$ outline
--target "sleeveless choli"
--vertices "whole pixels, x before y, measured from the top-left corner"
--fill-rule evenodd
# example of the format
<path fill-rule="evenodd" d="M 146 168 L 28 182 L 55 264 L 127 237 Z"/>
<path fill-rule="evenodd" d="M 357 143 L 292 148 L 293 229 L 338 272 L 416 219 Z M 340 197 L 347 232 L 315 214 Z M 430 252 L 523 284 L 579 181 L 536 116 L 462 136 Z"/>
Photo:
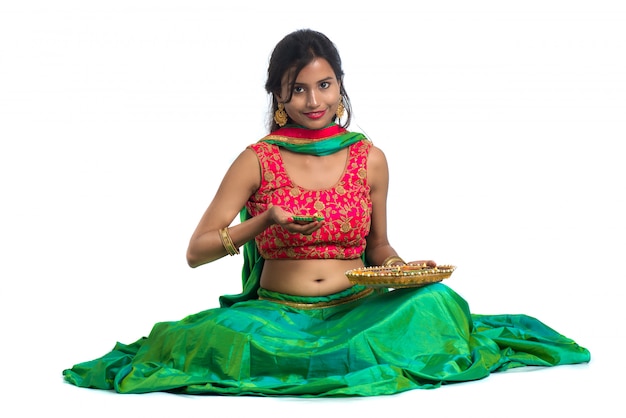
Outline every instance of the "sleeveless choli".
<path fill-rule="evenodd" d="M 286 171 L 278 146 L 261 142 L 250 146 L 258 156 L 261 169 L 261 184 L 257 192 L 252 195 L 246 205 L 250 215 L 255 216 L 265 211 L 271 206 L 279 206 L 297 215 L 320 216 L 325 219 L 321 228 L 310 235 L 292 234 L 279 225 L 270 226 L 256 237 L 257 248 L 264 259 L 309 259 L 316 258 L 351 259 L 360 257 L 365 249 L 366 238 L 369 233 L 372 207 L 367 180 L 367 157 L 372 143 L 368 141 L 360 141 L 349 146 L 345 168 L 339 180 L 331 187 L 325 189 L 313 190 L 306 189 L 294 183 Z"/>

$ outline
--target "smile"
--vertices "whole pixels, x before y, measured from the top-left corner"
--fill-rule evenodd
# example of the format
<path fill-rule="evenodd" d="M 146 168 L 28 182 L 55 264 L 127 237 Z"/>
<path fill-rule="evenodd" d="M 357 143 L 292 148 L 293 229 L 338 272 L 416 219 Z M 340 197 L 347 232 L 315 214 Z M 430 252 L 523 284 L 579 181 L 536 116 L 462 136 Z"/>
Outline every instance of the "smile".
<path fill-rule="evenodd" d="M 317 111 L 319 112 L 315 112 L 305 113 L 305 115 L 310 119 L 319 119 L 324 116 L 326 112 L 324 111 Z"/>

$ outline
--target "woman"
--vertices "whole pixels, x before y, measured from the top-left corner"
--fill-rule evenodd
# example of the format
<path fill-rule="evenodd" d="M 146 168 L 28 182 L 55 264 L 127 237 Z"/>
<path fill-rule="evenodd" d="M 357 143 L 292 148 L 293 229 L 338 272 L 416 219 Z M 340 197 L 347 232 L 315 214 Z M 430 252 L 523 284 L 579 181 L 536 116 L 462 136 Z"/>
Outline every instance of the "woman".
<path fill-rule="evenodd" d="M 443 284 L 389 291 L 351 284 L 345 272 L 368 265 L 385 266 L 405 264 L 387 240 L 386 209 L 388 169 L 384 153 L 361 134 L 346 131 L 352 115 L 338 52 L 326 35 L 303 29 L 288 35 L 277 45 L 270 60 L 266 90 L 272 97 L 272 119 L 269 135 L 246 148 L 232 164 L 190 240 L 187 257 L 192 268 L 244 250 L 243 293 L 220 297 L 221 307 L 204 311 L 179 321 L 156 324 L 149 336 L 129 345 L 119 344 L 107 355 L 64 371 L 65 380 L 78 386 L 117 390 L 122 393 L 165 392 L 309 396 L 338 396 L 390 394 L 416 388 L 431 388 L 446 383 L 486 378 L 491 372 L 526 365 L 551 365 L 589 362 L 589 352 L 535 319 L 522 315 L 471 315 L 465 300 Z M 242 222 L 229 227 L 239 213 Z M 434 261 L 419 261 L 434 268 Z"/>

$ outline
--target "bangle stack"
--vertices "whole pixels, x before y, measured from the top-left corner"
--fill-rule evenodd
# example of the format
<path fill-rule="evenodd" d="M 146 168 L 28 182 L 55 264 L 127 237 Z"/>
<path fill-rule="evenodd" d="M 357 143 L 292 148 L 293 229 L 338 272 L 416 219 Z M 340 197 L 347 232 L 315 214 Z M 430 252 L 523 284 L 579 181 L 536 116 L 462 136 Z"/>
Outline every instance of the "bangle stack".
<path fill-rule="evenodd" d="M 220 238 L 223 245 L 229 255 L 233 256 L 240 253 L 239 250 L 234 244 L 231 238 L 227 227 L 220 229 L 219 232 Z"/>
<path fill-rule="evenodd" d="M 382 266 L 389 267 L 387 266 L 397 265 L 397 263 L 402 263 L 400 264 L 405 265 L 406 263 L 402 258 L 396 255 L 393 255 L 388 257 L 383 261 Z"/>

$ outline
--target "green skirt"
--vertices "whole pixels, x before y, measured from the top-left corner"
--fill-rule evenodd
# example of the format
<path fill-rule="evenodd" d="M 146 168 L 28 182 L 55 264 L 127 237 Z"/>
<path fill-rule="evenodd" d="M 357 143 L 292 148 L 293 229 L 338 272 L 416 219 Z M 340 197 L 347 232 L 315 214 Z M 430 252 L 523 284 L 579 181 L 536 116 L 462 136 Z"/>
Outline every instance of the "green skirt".
<path fill-rule="evenodd" d="M 63 372 L 66 381 L 78 386 L 114 390 L 121 393 L 140 393 L 162 391 L 192 394 L 319 396 L 366 396 L 392 394 L 418 388 L 434 388 L 443 384 L 481 379 L 493 372 L 521 366 L 548 366 L 588 362 L 591 356 L 587 350 L 532 317 L 521 315 L 472 315 L 464 299 L 444 284 L 439 283 L 423 287 L 381 292 L 356 286 L 335 295 L 320 298 L 288 296 L 260 289 L 258 299 L 236 303 L 231 307 L 210 309 L 174 322 L 157 323 L 148 337 L 129 345 L 117 344 L 112 351 L 98 359 L 78 364 Z"/>

